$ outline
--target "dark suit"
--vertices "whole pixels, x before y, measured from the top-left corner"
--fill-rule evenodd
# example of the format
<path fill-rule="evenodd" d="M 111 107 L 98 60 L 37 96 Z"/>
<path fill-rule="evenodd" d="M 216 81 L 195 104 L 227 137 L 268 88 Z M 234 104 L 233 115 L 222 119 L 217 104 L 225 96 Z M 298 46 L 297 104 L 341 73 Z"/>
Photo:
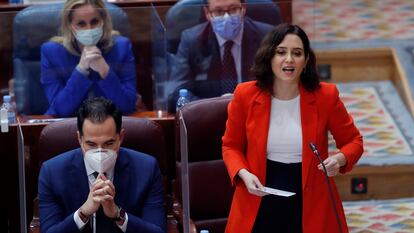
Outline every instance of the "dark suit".
<path fill-rule="evenodd" d="M 124 148 L 120 148 L 114 171 L 114 178 L 113 182 L 116 189 L 115 203 L 123 208 L 128 215 L 127 232 L 165 232 L 166 224 L 164 205 L 164 199 L 162 183 L 162 178 L 155 158 L 145 154 Z M 80 232 L 75 223 L 73 214 L 87 199 L 89 191 L 89 185 L 82 153 L 81 149 L 75 149 L 55 157 L 43 163 L 39 177 L 39 204 L 41 233 L 49 233 Z"/>
<path fill-rule="evenodd" d="M 183 31 L 180 44 L 175 58 L 171 65 L 171 72 L 169 88 L 170 97 L 169 100 L 169 110 L 174 112 L 175 103 L 178 97 L 178 89 L 183 88 L 187 89 L 197 98 L 207 98 L 219 96 L 223 94 L 220 88 L 220 82 L 222 70 L 221 61 L 220 50 L 216 36 L 212 29 L 211 24 L 206 22 Z M 241 76 L 243 82 L 254 79 L 254 75 L 249 70 L 254 61 L 255 54 L 265 34 L 272 29 L 271 25 L 255 21 L 245 16 L 242 40 L 241 57 Z"/>

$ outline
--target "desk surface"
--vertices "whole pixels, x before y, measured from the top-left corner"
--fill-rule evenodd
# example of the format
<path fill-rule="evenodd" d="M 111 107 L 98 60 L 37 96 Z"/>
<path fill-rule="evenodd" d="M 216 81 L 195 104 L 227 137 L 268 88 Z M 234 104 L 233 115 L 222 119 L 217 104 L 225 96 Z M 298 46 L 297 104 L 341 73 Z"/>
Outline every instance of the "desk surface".
<path fill-rule="evenodd" d="M 45 125 L 58 121 L 66 119 L 64 118 L 54 118 L 53 116 L 47 115 L 28 115 L 26 116 L 18 116 L 19 122 L 20 122 L 22 126 L 44 125 Z M 143 111 L 141 112 L 136 112 L 129 115 L 127 115 L 131 117 L 144 118 L 148 118 L 156 122 L 167 121 L 174 121 L 175 119 L 175 115 L 164 111 Z"/>

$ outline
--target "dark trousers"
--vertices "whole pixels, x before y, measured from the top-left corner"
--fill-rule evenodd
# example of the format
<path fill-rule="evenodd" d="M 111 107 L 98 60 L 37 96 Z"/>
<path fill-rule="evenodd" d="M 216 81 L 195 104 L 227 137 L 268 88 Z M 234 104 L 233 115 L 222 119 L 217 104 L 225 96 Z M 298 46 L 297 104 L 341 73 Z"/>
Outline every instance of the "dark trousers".
<path fill-rule="evenodd" d="M 288 164 L 267 160 L 266 182 L 265 186 L 292 192 L 297 194 L 289 197 L 284 197 L 272 195 L 267 195 L 262 198 L 261 202 L 252 233 L 302 233 L 302 186 L 302 164 L 298 163 Z"/>

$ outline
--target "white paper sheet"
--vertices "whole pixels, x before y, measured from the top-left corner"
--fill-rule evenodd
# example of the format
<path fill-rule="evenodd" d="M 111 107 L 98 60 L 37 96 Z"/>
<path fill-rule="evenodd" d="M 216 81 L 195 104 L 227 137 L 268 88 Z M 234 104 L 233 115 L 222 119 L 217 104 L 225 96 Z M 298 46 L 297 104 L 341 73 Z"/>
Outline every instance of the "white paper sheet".
<path fill-rule="evenodd" d="M 295 193 L 281 190 L 268 187 L 264 187 L 264 190 L 262 190 L 263 192 L 273 195 L 288 197 L 297 194 Z"/>

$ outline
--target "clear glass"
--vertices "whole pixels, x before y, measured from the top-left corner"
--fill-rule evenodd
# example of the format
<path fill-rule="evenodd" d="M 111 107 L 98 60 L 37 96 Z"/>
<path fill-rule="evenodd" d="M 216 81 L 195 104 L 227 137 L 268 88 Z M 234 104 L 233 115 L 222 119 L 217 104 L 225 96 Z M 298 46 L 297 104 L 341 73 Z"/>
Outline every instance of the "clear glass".
<path fill-rule="evenodd" d="M 166 49 L 166 42 L 165 37 L 166 29 L 164 24 L 159 13 L 159 8 L 153 6 L 151 13 L 151 34 L 152 56 L 152 78 L 154 89 L 153 98 L 154 96 L 154 110 L 158 111 L 167 112 L 168 98 L 167 86 L 168 84 L 168 59 Z"/>

